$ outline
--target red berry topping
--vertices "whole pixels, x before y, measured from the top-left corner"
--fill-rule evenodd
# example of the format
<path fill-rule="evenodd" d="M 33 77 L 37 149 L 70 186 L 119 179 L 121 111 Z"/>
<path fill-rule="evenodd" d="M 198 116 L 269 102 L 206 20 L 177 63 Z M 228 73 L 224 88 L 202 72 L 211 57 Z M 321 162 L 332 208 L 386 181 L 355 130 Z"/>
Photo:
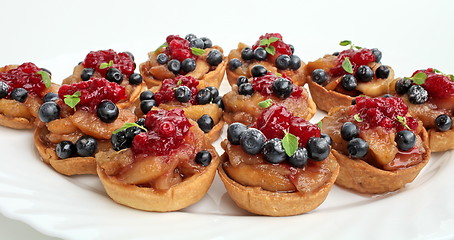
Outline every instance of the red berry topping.
<path fill-rule="evenodd" d="M 168 46 L 166 49 L 166 54 L 170 56 L 172 60 L 173 59 L 176 59 L 181 62 L 187 58 L 191 58 L 195 59 L 195 55 L 193 55 L 190 46 L 190 42 L 187 40 L 176 35 L 169 35 L 166 39 Z"/>
<path fill-rule="evenodd" d="M 109 100 L 116 104 L 119 101 L 127 98 L 125 91 L 125 87 L 119 85 L 115 83 L 109 81 L 103 78 L 93 78 L 88 81 L 84 81 L 77 83 L 69 85 L 62 85 L 58 93 L 60 99 L 64 99 L 66 95 L 72 95 L 78 91 L 82 92 L 81 93 L 80 100 L 76 107 L 77 109 L 88 110 L 94 110 L 101 102 L 105 100 Z"/>
<path fill-rule="evenodd" d="M 24 63 L 16 68 L 10 70 L 6 72 L 0 72 L 0 81 L 4 82 L 11 87 L 9 87 L 8 92 L 10 92 L 16 88 L 23 88 L 27 90 L 30 94 L 37 95 L 41 93 L 45 88 L 45 86 L 41 75 L 36 72 L 43 71 L 33 63 L 27 62 L 29 63 Z"/>
<path fill-rule="evenodd" d="M 145 122 L 145 126 L 149 129 L 147 132 L 136 135 L 133 140 L 132 149 L 135 154 L 146 154 L 162 156 L 170 153 L 170 151 L 180 146 L 185 136 L 189 131 L 191 124 L 185 116 L 183 110 L 179 109 L 175 109 L 168 111 L 160 109 L 158 110 L 152 110 L 148 112 Z"/>
<path fill-rule="evenodd" d="M 278 79 L 279 78 L 283 78 L 287 79 L 293 83 L 292 81 L 285 73 L 280 77 L 271 72 L 269 72 L 265 75 L 260 77 L 255 77 L 252 84 L 254 89 L 254 91 L 259 92 L 263 95 L 266 96 L 270 96 L 274 94 L 273 85 L 274 81 Z M 298 97 L 302 96 L 302 90 L 299 86 L 293 85 L 293 90 L 291 94 L 291 97 Z"/>
<path fill-rule="evenodd" d="M 315 125 L 301 118 L 292 115 L 284 106 L 276 105 L 272 105 L 272 106 L 263 111 L 261 115 L 257 120 L 252 126 L 252 127 L 260 130 L 267 138 L 267 139 L 278 138 L 282 139 L 285 135 L 285 131 L 291 133 L 298 137 L 299 146 L 305 147 L 308 139 L 312 137 L 320 137 L 320 129 Z"/>
<path fill-rule="evenodd" d="M 405 127 L 407 126 L 412 130 L 416 130 L 418 123 L 416 119 L 412 117 L 406 116 L 408 112 L 408 109 L 401 98 L 393 97 L 381 98 L 356 97 L 356 104 L 351 107 L 352 111 L 352 115 L 356 115 L 355 119 L 359 127 L 363 129 L 368 129 L 380 126 L 386 128 L 390 129 L 394 128 L 398 131 L 405 130 L 409 130 Z"/>
<path fill-rule="evenodd" d="M 174 95 L 175 89 L 179 86 L 186 86 L 191 90 L 192 94 L 191 98 L 189 102 L 192 104 L 197 104 L 196 97 L 198 91 L 197 88 L 196 88 L 200 81 L 190 76 L 180 75 L 173 79 L 165 79 L 162 83 L 161 87 L 159 91 L 155 93 L 154 98 L 157 104 L 166 103 L 175 100 L 175 96 Z"/>
<path fill-rule="evenodd" d="M 268 46 L 264 45 L 261 45 L 260 42 L 263 39 L 269 39 L 270 37 L 274 37 L 279 38 L 279 40 L 270 44 L 270 46 L 272 46 L 274 47 L 276 51 L 274 55 L 274 57 L 278 57 L 280 55 L 285 54 L 289 56 L 292 55 L 291 49 L 289 45 L 284 42 L 283 41 L 282 35 L 278 33 L 267 33 L 264 35 L 260 36 L 259 40 L 252 46 L 252 49 L 255 49 L 259 47 L 263 47 L 264 48 Z"/>
<path fill-rule="evenodd" d="M 335 67 L 330 70 L 331 74 L 335 77 L 347 74 L 347 72 L 343 69 L 342 64 L 345 59 L 345 58 L 349 57 L 350 61 L 352 64 L 353 68 L 353 72 L 355 72 L 358 67 L 362 65 L 366 65 L 370 63 L 375 61 L 375 57 L 373 53 L 370 49 L 364 48 L 358 50 L 352 49 L 348 49 L 343 51 L 338 55 L 337 59 L 337 63 L 336 67 Z"/>
<path fill-rule="evenodd" d="M 91 51 L 86 57 L 82 64 L 86 68 L 92 68 L 99 72 L 105 78 L 107 71 L 111 68 L 116 68 L 120 70 L 124 75 L 129 76 L 134 72 L 136 65 L 129 55 L 124 52 L 116 53 L 114 50 L 110 49 L 109 50 Z M 106 68 L 100 69 L 100 65 L 103 63 L 109 64 L 110 61 L 113 61 L 113 65 Z"/>
<path fill-rule="evenodd" d="M 436 73 L 433 68 L 429 68 L 425 70 L 419 70 L 413 73 L 412 77 L 418 73 L 425 73 L 427 77 L 424 84 L 421 85 L 428 91 L 429 98 L 434 99 L 445 99 L 453 97 L 454 93 L 454 83 L 449 76 L 444 75 L 440 73 Z"/>

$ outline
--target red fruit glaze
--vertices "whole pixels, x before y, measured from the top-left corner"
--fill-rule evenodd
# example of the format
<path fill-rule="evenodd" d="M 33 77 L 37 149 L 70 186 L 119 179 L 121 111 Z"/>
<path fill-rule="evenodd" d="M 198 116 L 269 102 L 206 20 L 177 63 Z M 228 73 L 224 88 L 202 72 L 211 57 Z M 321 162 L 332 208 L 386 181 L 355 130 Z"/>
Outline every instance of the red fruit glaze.
<path fill-rule="evenodd" d="M 337 63 L 336 67 L 332 68 L 329 72 L 335 77 L 337 77 L 348 73 L 343 69 L 342 64 L 345 59 L 345 58 L 349 57 L 350 61 L 352 64 L 353 68 L 353 72 L 355 72 L 358 67 L 362 65 L 366 65 L 370 63 L 375 61 L 375 57 L 370 49 L 364 48 L 358 50 L 352 49 L 348 49 L 341 52 L 337 57 Z"/>
<path fill-rule="evenodd" d="M 255 77 L 252 84 L 254 89 L 254 91 L 259 92 L 263 95 L 265 96 L 269 96 L 273 95 L 274 91 L 273 90 L 273 84 L 276 79 L 280 78 L 284 78 L 290 80 L 293 84 L 293 82 L 285 73 L 280 77 L 271 72 L 269 72 L 265 75 L 260 77 Z M 302 96 L 302 90 L 299 86 L 293 85 L 293 91 L 290 97 L 298 97 Z"/>
<path fill-rule="evenodd" d="M 187 40 L 176 35 L 169 35 L 166 39 L 168 46 L 166 49 L 166 55 L 170 56 L 171 59 L 176 59 L 181 62 L 187 58 L 191 58 L 195 59 L 196 57 L 192 53 L 190 46 L 190 42 Z"/>
<path fill-rule="evenodd" d="M 430 99 L 448 99 L 454 97 L 454 83 L 449 76 L 434 72 L 434 68 L 427 68 L 429 69 L 415 71 L 412 76 L 412 77 L 416 74 L 422 72 L 426 74 L 427 76 L 425 83 L 421 85 L 427 90 Z"/>
<path fill-rule="evenodd" d="M 150 110 L 146 116 L 145 125 L 149 130 L 147 132 L 136 135 L 133 140 L 132 147 L 132 151 L 136 154 L 145 154 L 161 156 L 169 154 L 171 150 L 175 149 L 180 146 L 184 138 L 189 131 L 191 124 L 185 116 L 183 110 L 179 109 L 175 109 L 168 111 L 160 109 L 158 110 Z"/>
<path fill-rule="evenodd" d="M 320 129 L 315 125 L 301 118 L 292 115 L 284 106 L 276 105 L 272 105 L 272 106 L 263 111 L 261 115 L 257 120 L 252 126 L 252 127 L 260 130 L 267 138 L 267 139 L 278 138 L 282 139 L 285 135 L 285 131 L 293 134 L 298 137 L 299 146 L 305 147 L 308 139 L 311 137 L 320 137 Z"/>
<path fill-rule="evenodd" d="M 109 81 L 103 78 L 93 78 L 88 81 L 84 81 L 77 83 L 69 85 L 62 85 L 58 93 L 60 99 L 64 99 L 66 95 L 72 95 L 79 90 L 81 92 L 80 101 L 76 106 L 77 109 L 87 110 L 88 111 L 93 110 L 104 100 L 109 100 L 116 104 L 119 101 L 127 98 L 125 91 L 125 87 L 119 85 L 115 83 Z"/>
<path fill-rule="evenodd" d="M 281 34 L 277 33 L 267 33 L 264 35 L 260 36 L 259 40 L 252 46 L 252 49 L 257 49 L 255 48 L 261 47 L 265 48 L 267 46 L 265 45 L 260 45 L 260 41 L 263 39 L 268 39 L 271 37 L 275 37 L 281 39 L 277 41 L 270 44 L 270 46 L 271 46 L 275 47 L 276 51 L 274 57 L 276 57 L 283 54 L 287 54 L 288 56 L 292 55 L 291 49 L 289 45 L 284 42 Z"/>
<path fill-rule="evenodd" d="M 200 81 L 190 76 L 179 75 L 174 79 L 165 79 L 162 83 L 161 87 L 159 91 L 155 93 L 154 98 L 157 104 L 166 103 L 171 101 L 176 100 L 174 96 L 175 89 L 179 86 L 186 86 L 191 90 L 192 94 L 192 96 L 189 102 L 189 103 L 193 104 L 197 104 L 196 97 L 198 91 L 197 88 L 196 88 Z M 179 81 L 182 84 L 178 84 Z"/>
<path fill-rule="evenodd" d="M 42 70 L 32 63 L 28 62 L 21 65 L 14 69 L 12 69 L 6 72 L 0 72 L 0 81 L 4 82 L 10 86 L 8 90 L 9 94 L 14 88 L 23 88 L 27 90 L 31 95 L 40 95 L 46 87 L 45 86 L 41 75 L 36 73 Z"/>
<path fill-rule="evenodd" d="M 116 53 L 114 50 L 110 49 L 109 50 L 91 51 L 86 57 L 82 64 L 86 68 L 94 68 L 98 72 L 105 78 L 107 71 L 111 68 L 116 68 L 120 70 L 124 75 L 129 76 L 134 72 L 136 65 L 129 55 L 124 52 Z M 102 69 L 99 68 L 102 63 L 108 63 L 112 60 L 114 64 L 110 67 Z"/>
<path fill-rule="evenodd" d="M 407 126 L 408 125 L 413 132 L 418 127 L 418 123 L 416 119 L 412 117 L 406 116 L 408 112 L 408 109 L 401 98 L 393 97 L 381 98 L 356 97 L 356 105 L 351 106 L 351 115 L 359 114 L 359 118 L 363 120 L 362 122 L 354 122 L 362 129 L 368 129 L 380 126 L 386 128 L 390 129 L 394 128 L 398 131 L 405 130 L 409 130 L 400 122 L 399 122 L 397 117 L 405 117 Z"/>

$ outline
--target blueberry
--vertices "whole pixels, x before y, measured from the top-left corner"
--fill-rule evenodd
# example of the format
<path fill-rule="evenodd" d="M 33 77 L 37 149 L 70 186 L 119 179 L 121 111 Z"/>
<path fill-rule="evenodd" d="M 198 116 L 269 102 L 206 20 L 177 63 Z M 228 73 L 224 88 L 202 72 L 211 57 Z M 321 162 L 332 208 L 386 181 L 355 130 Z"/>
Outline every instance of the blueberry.
<path fill-rule="evenodd" d="M 179 73 L 181 68 L 181 64 L 180 61 L 176 60 L 177 59 L 174 59 L 170 60 L 167 64 L 168 69 L 175 74 L 178 74 Z"/>
<path fill-rule="evenodd" d="M 354 138 L 356 138 L 359 136 L 360 130 L 358 126 L 351 122 L 346 122 L 342 125 L 341 130 L 341 135 L 344 140 L 349 141 Z"/>
<path fill-rule="evenodd" d="M 288 160 L 290 164 L 294 167 L 298 168 L 302 168 L 306 166 L 308 158 L 308 153 L 306 148 L 298 148 L 295 152 Z"/>
<path fill-rule="evenodd" d="M 190 33 L 191 34 L 187 34 L 185 37 L 186 40 L 190 41 L 198 37 L 194 34 Z"/>
<path fill-rule="evenodd" d="M 352 105 L 356 105 L 356 98 L 353 98 L 351 104 Z"/>
<path fill-rule="evenodd" d="M 360 138 L 355 138 L 351 140 L 350 140 L 347 145 L 347 151 L 349 154 L 351 158 L 360 158 L 364 157 L 367 153 L 369 148 L 369 146 L 367 142 Z"/>
<path fill-rule="evenodd" d="M 322 133 L 320 137 L 321 138 L 325 140 L 326 140 L 329 145 L 332 145 L 332 140 L 330 136 L 328 134 Z"/>
<path fill-rule="evenodd" d="M 196 61 L 194 59 L 190 58 L 186 58 L 186 59 L 182 61 L 181 65 L 181 69 L 185 72 L 187 73 L 190 72 L 194 71 L 196 67 Z"/>
<path fill-rule="evenodd" d="M 293 70 L 296 70 L 300 68 L 301 66 L 301 60 L 298 56 L 294 55 L 291 55 L 290 58 L 289 68 Z"/>
<path fill-rule="evenodd" d="M 223 103 L 222 96 L 219 96 L 213 99 L 213 103 L 218 105 L 220 107 L 218 108 L 224 109 L 224 105 Z"/>
<path fill-rule="evenodd" d="M 133 62 L 135 59 L 134 55 L 130 52 L 128 51 L 123 52 L 125 53 L 130 57 Z"/>
<path fill-rule="evenodd" d="M 397 144 L 398 149 L 402 151 L 407 151 L 413 148 L 416 142 L 416 136 L 414 133 L 414 132 L 408 130 L 404 130 L 398 132 L 395 137 L 395 141 Z"/>
<path fill-rule="evenodd" d="M 179 86 L 176 90 L 175 88 L 174 96 L 176 100 L 183 103 L 187 102 L 191 99 L 192 95 L 192 93 L 190 89 L 186 86 Z"/>
<path fill-rule="evenodd" d="M 345 90 L 350 91 L 355 90 L 357 86 L 357 81 L 355 77 L 354 76 L 350 74 L 347 74 L 343 76 L 341 80 L 341 85 Z"/>
<path fill-rule="evenodd" d="M 327 73 L 322 69 L 316 69 L 312 72 L 311 77 L 312 75 L 312 80 L 316 83 L 320 85 L 327 81 L 328 77 Z"/>
<path fill-rule="evenodd" d="M 229 69 L 232 71 L 236 70 L 238 67 L 242 66 L 242 64 L 241 60 L 237 59 L 238 58 L 234 58 L 230 60 L 229 63 Z"/>
<path fill-rule="evenodd" d="M 239 145 L 240 143 L 240 137 L 241 133 L 248 129 L 247 126 L 241 123 L 237 122 L 236 122 L 229 125 L 227 131 L 227 138 L 229 142 L 233 145 Z"/>
<path fill-rule="evenodd" d="M 238 93 L 241 95 L 252 95 L 254 93 L 254 89 L 251 83 L 245 83 L 241 85 L 238 88 Z"/>
<path fill-rule="evenodd" d="M 143 91 L 140 95 L 140 101 L 154 99 L 154 93 L 152 91 L 146 90 L 147 91 Z"/>
<path fill-rule="evenodd" d="M 115 68 L 111 68 L 107 71 L 106 75 L 106 79 L 111 82 L 115 82 L 115 83 L 119 84 L 121 83 L 123 79 L 123 75 L 119 69 Z"/>
<path fill-rule="evenodd" d="M 199 105 L 204 105 L 210 103 L 212 99 L 212 95 L 210 90 L 206 88 L 199 90 L 196 96 L 196 100 Z"/>
<path fill-rule="evenodd" d="M 327 158 L 330 152 L 330 146 L 327 141 L 321 138 L 313 137 L 312 137 L 307 141 L 306 148 L 308 152 L 308 157 L 313 160 L 316 161 L 321 161 Z"/>
<path fill-rule="evenodd" d="M 442 132 L 450 130 L 452 125 L 452 118 L 449 116 L 445 114 L 440 114 L 442 115 L 437 116 L 435 120 L 435 125 L 437 130 Z"/>
<path fill-rule="evenodd" d="M 0 99 L 5 98 L 8 94 L 9 85 L 4 82 L 0 81 Z"/>
<path fill-rule="evenodd" d="M 146 114 L 155 106 L 157 106 L 157 104 L 155 100 L 153 99 L 147 99 L 149 100 L 145 100 L 141 101 L 140 106 L 141 111 L 145 114 Z"/>
<path fill-rule="evenodd" d="M 22 103 L 24 103 L 26 100 L 28 96 L 28 91 L 26 89 L 22 88 L 14 88 L 10 94 L 10 98 Z"/>
<path fill-rule="evenodd" d="M 207 63 L 208 63 L 212 66 L 217 66 L 223 61 L 223 57 L 222 53 L 218 50 L 216 49 L 212 49 L 208 54 L 206 59 Z"/>
<path fill-rule="evenodd" d="M 251 71 L 252 77 L 260 77 L 266 75 L 268 71 L 264 66 L 260 65 L 255 65 L 255 66 L 251 68 Z"/>
<path fill-rule="evenodd" d="M 267 53 L 265 49 L 261 47 L 256 48 L 253 52 L 253 55 L 256 60 L 258 61 L 262 61 L 266 60 L 267 56 Z"/>
<path fill-rule="evenodd" d="M 129 77 L 129 83 L 133 85 L 137 85 L 142 83 L 143 79 L 141 75 L 141 74 L 136 73 L 132 73 Z"/>
<path fill-rule="evenodd" d="M 131 144 L 135 136 L 141 133 L 142 131 L 142 129 L 136 126 L 134 126 L 132 127 L 126 128 L 125 131 L 125 135 L 129 142 L 130 140 Z"/>
<path fill-rule="evenodd" d="M 285 99 L 289 97 L 293 91 L 293 85 L 291 81 L 285 78 L 277 78 L 273 83 L 272 87 L 275 95 L 282 99 Z"/>
<path fill-rule="evenodd" d="M 412 80 L 403 78 L 402 78 L 398 80 L 397 80 L 395 84 L 395 91 L 399 94 L 403 94 L 407 93 L 409 89 L 412 85 Z"/>
<path fill-rule="evenodd" d="M 95 69 L 91 68 L 85 68 L 82 70 L 81 77 L 82 81 L 87 81 L 94 75 L 95 71 Z"/>
<path fill-rule="evenodd" d="M 382 56 L 382 52 L 376 48 L 372 48 L 371 50 L 373 55 L 375 56 L 375 62 L 379 63 L 381 60 Z"/>
<path fill-rule="evenodd" d="M 409 100 L 412 104 L 421 104 L 425 103 L 428 99 L 428 93 L 422 86 L 418 85 L 413 85 L 409 88 L 408 92 L 408 96 Z"/>
<path fill-rule="evenodd" d="M 292 54 L 293 54 L 295 50 L 293 45 L 292 44 L 288 44 L 290 48 Z"/>
<path fill-rule="evenodd" d="M 79 138 L 76 143 L 76 149 L 79 156 L 84 157 L 92 156 L 96 151 L 97 150 L 98 144 L 97 140 L 90 136 L 86 135 Z"/>
<path fill-rule="evenodd" d="M 41 105 L 38 111 L 38 115 L 41 121 L 47 123 L 54 120 L 58 119 L 60 115 L 60 106 L 56 103 L 52 101 L 50 102 L 46 102 Z"/>
<path fill-rule="evenodd" d="M 136 121 L 135 122 L 135 123 L 141 126 L 144 126 L 145 122 L 145 118 L 140 118 Z"/>
<path fill-rule="evenodd" d="M 119 113 L 119 109 L 118 108 L 113 102 L 109 100 L 104 100 L 106 101 L 102 101 L 97 107 L 97 116 L 99 117 L 101 121 L 107 123 L 111 123 L 115 121 L 118 117 Z"/>
<path fill-rule="evenodd" d="M 126 137 L 126 131 L 125 129 L 123 130 L 116 132 L 118 133 L 112 134 L 111 141 L 112 147 L 115 151 L 119 151 L 123 149 L 131 147 L 132 141 L 128 141 L 130 140 Z"/>
<path fill-rule="evenodd" d="M 203 166 L 207 166 L 211 163 L 212 159 L 212 156 L 209 151 L 205 150 L 202 150 L 196 154 L 195 161 L 196 163 L 201 165 Z"/>
<path fill-rule="evenodd" d="M 281 54 L 283 55 L 278 56 L 275 61 L 275 64 L 277 68 L 283 70 L 289 68 L 290 64 L 290 57 L 287 55 L 285 54 Z"/>
<path fill-rule="evenodd" d="M 393 95 L 389 94 L 385 94 L 381 97 L 386 98 L 395 97 Z"/>
<path fill-rule="evenodd" d="M 63 142 L 59 142 L 56 146 L 56 152 L 57 156 L 61 159 L 65 159 L 71 157 L 76 151 L 76 147 L 72 142 L 68 141 L 61 141 Z"/>
<path fill-rule="evenodd" d="M 168 60 L 168 56 L 164 53 L 162 53 L 158 55 L 157 58 L 156 57 L 158 63 L 162 65 L 166 64 Z"/>
<path fill-rule="evenodd" d="M 337 56 L 341 53 L 339 52 L 333 52 L 332 54 L 333 56 Z"/>
<path fill-rule="evenodd" d="M 286 160 L 286 156 L 287 156 L 283 146 L 282 143 L 281 139 L 277 138 L 273 138 L 265 142 L 264 146 L 263 144 L 262 152 L 265 158 L 265 160 L 269 162 L 274 164 L 278 164 Z"/>
<path fill-rule="evenodd" d="M 241 53 L 241 58 L 245 60 L 250 60 L 254 58 L 254 51 L 249 47 L 247 47 L 243 49 Z"/>
<path fill-rule="evenodd" d="M 375 73 L 377 78 L 385 79 L 388 78 L 389 74 L 390 74 L 390 70 L 388 66 L 385 65 L 381 65 L 381 66 L 377 68 Z"/>
<path fill-rule="evenodd" d="M 209 89 L 211 93 L 213 99 L 217 98 L 219 95 L 219 91 L 216 87 L 212 86 L 210 86 L 206 88 Z"/>
<path fill-rule="evenodd" d="M 52 75 L 51 71 L 45 68 L 39 68 L 43 71 L 46 72 L 51 76 L 52 76 Z"/>
<path fill-rule="evenodd" d="M 239 86 L 243 84 L 244 83 L 248 83 L 248 79 L 244 76 L 240 76 L 239 78 L 238 76 L 237 82 L 237 86 Z"/>
<path fill-rule="evenodd" d="M 212 41 L 208 38 L 206 37 L 202 37 L 199 39 L 203 40 L 204 44 L 204 48 L 203 46 L 204 49 L 213 47 Z"/>
<path fill-rule="evenodd" d="M 193 38 L 195 39 L 190 40 L 190 46 L 191 48 L 195 47 L 196 48 L 203 49 L 204 47 L 204 43 L 202 39 L 198 38 Z"/>
<path fill-rule="evenodd" d="M 214 122 L 212 118 L 209 115 L 205 114 L 204 113 L 197 121 L 197 123 L 199 127 L 204 133 L 208 133 L 214 126 Z"/>
<path fill-rule="evenodd" d="M 252 155 L 257 154 L 260 152 L 266 140 L 266 138 L 263 133 L 259 130 L 254 128 L 250 128 L 243 131 L 240 135 L 240 144 L 243 150 L 247 153 Z"/>
<path fill-rule="evenodd" d="M 369 66 L 365 65 L 360 65 L 357 70 L 355 75 L 358 80 L 364 82 L 368 82 L 372 80 L 374 76 L 374 72 L 373 71 Z"/>
<path fill-rule="evenodd" d="M 57 100 L 59 98 L 58 95 L 58 94 L 51 92 L 47 93 L 43 98 L 43 101 L 46 102 L 51 102 Z"/>

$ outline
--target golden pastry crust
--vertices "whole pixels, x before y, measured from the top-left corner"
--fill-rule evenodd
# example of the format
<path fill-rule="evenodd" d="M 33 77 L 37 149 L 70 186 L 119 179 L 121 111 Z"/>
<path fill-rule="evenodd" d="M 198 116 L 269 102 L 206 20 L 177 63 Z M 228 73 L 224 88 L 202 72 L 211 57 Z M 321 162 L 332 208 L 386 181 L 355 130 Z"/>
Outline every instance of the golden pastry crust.
<path fill-rule="evenodd" d="M 435 129 L 430 129 L 428 130 L 430 151 L 434 152 L 440 152 L 449 150 L 454 149 L 454 141 L 451 140 L 454 139 L 454 128 L 450 129 L 450 130 L 443 132 L 436 131 Z"/>
<path fill-rule="evenodd" d="M 301 65 L 299 69 L 295 70 L 289 70 L 291 69 L 283 70 L 277 69 L 274 65 L 266 61 L 258 61 L 254 60 L 247 65 L 247 70 L 243 71 L 242 72 L 240 68 L 234 71 L 233 71 L 226 67 L 226 74 L 230 85 L 232 86 L 237 83 L 237 79 L 241 76 L 248 78 L 253 77 L 250 70 L 256 65 L 261 65 L 265 67 L 269 71 L 276 73 L 285 74 L 293 80 L 296 85 L 302 86 L 306 83 L 306 78 L 304 69 L 306 64 L 301 60 Z M 234 58 L 241 59 L 241 53 L 242 49 L 246 47 L 251 47 L 243 43 L 240 42 L 237 48 L 230 51 L 227 62 Z"/>
<path fill-rule="evenodd" d="M 289 216 L 296 215 L 308 212 L 318 207 L 326 198 L 331 188 L 334 183 L 339 172 L 339 167 L 338 164 L 330 179 L 321 187 L 316 191 L 306 194 L 299 192 L 285 193 L 287 192 L 275 192 L 264 190 L 259 187 L 251 187 L 242 185 L 229 177 L 224 170 L 221 163 L 218 168 L 218 172 L 228 193 L 238 206 L 252 213 L 261 215 L 278 216 Z M 325 161 L 331 161 L 335 164 L 335 158 L 331 153 Z M 228 156 L 224 153 L 221 157 L 221 162 L 225 162 L 228 161 Z"/>

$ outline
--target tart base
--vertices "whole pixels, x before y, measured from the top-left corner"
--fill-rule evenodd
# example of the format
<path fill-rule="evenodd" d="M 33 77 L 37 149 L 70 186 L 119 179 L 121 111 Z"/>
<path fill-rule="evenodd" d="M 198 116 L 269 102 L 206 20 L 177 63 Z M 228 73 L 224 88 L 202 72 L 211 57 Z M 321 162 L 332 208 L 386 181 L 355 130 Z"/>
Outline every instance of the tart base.
<path fill-rule="evenodd" d="M 296 215 L 308 212 L 318 207 L 326 198 L 330 190 L 334 183 L 339 172 L 339 165 L 336 169 L 329 182 L 325 183 L 319 190 L 310 194 L 305 194 L 298 192 L 289 193 L 283 192 L 273 192 L 265 190 L 259 187 L 250 187 L 242 185 L 229 177 L 224 170 L 221 163 L 218 168 L 219 175 L 229 195 L 239 207 L 244 209 L 252 213 L 260 215 L 277 216 L 289 216 Z M 221 157 L 221 162 L 228 161 L 228 156 L 224 153 Z M 335 161 L 334 155 L 330 154 L 328 160 Z"/>
<path fill-rule="evenodd" d="M 342 94 L 338 92 L 332 90 L 328 90 L 322 86 L 316 83 L 311 80 L 308 80 L 307 83 L 312 97 L 314 101 L 318 108 L 328 113 L 331 108 L 341 106 L 350 106 L 352 101 L 354 98 L 350 96 Z"/>
<path fill-rule="evenodd" d="M 34 128 L 34 120 L 26 119 L 28 118 L 16 117 L 10 117 L 3 115 L 5 114 L 0 114 L 0 126 L 3 126 L 15 129 L 30 129 Z"/>
<path fill-rule="evenodd" d="M 440 152 L 449 150 L 454 149 L 454 141 L 450 140 L 454 138 L 454 128 L 447 131 L 443 132 L 436 131 L 435 129 L 430 129 L 428 130 L 430 151 L 434 152 Z"/>

